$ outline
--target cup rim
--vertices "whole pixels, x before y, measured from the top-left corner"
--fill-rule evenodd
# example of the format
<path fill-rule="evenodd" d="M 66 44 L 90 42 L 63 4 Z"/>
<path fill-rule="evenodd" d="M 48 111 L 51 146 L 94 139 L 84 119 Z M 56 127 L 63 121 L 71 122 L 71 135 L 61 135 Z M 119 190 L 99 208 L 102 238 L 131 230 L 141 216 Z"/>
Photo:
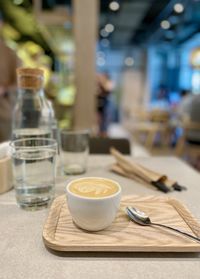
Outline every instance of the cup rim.
<path fill-rule="evenodd" d="M 57 146 L 57 141 L 55 139 L 51 138 L 30 137 L 30 138 L 19 139 L 10 141 L 9 145 L 11 148 L 18 149 L 22 149 L 39 148 L 50 148 L 52 147 L 57 148 L 58 144 Z M 26 142 L 26 141 L 30 141 L 32 140 L 37 140 L 46 141 L 50 143 L 48 144 L 46 144 L 42 145 L 42 144 L 34 146 L 35 145 L 31 146 L 16 146 L 15 143 Z"/>
<path fill-rule="evenodd" d="M 81 199 L 88 200 L 96 201 L 109 199 L 114 197 L 120 194 L 122 190 L 120 184 L 116 181 L 108 178 L 102 177 L 82 177 L 80 178 L 74 179 L 67 184 L 66 189 L 66 193 L 79 198 Z M 113 183 L 118 186 L 118 191 L 115 193 L 111 195 L 103 197 L 89 197 L 83 196 L 76 194 L 69 190 L 69 186 L 70 187 L 72 183 L 82 180 L 84 180 L 85 179 L 93 180 L 91 179 L 103 180 L 101 179 L 107 180 Z"/>

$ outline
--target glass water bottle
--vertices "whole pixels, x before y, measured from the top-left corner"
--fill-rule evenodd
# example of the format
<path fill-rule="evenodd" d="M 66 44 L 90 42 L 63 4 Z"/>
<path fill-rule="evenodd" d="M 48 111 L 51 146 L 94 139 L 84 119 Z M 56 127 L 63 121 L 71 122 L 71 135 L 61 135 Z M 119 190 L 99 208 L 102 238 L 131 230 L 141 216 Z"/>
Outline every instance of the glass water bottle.
<path fill-rule="evenodd" d="M 37 137 L 48 138 L 52 137 L 52 107 L 51 109 L 48 102 L 45 97 L 43 87 L 44 75 L 44 71 L 40 69 L 36 68 L 17 68 L 18 97 L 14 111 L 13 120 L 12 135 L 12 139 L 19 139 L 31 137 Z"/>

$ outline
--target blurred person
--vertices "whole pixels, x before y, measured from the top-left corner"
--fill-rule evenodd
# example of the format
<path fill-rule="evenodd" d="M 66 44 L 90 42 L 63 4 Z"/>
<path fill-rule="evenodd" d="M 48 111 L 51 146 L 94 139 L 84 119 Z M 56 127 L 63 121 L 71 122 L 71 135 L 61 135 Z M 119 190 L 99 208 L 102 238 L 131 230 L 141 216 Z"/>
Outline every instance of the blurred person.
<path fill-rule="evenodd" d="M 195 122 L 199 122 L 200 120 L 198 116 L 198 108 L 195 107 L 198 106 L 198 101 L 199 95 L 196 95 L 192 94 L 190 90 L 185 90 L 185 89 L 181 91 L 181 100 L 176 110 L 176 115 L 177 125 L 188 121 Z M 197 101 L 197 104 L 194 102 Z M 195 110 L 195 114 L 194 112 Z"/>
<path fill-rule="evenodd" d="M 187 117 L 189 113 L 190 108 L 192 100 L 193 100 L 193 96 L 191 92 L 189 91 L 191 90 L 182 89 L 181 92 L 181 99 L 177 107 L 177 113 L 179 117 L 183 119 L 186 116 Z"/>
<path fill-rule="evenodd" d="M 173 136 L 173 146 L 175 146 L 179 138 L 182 136 L 183 132 L 182 126 L 182 122 L 189 121 L 187 120 L 194 121 L 191 119 L 191 115 L 192 111 L 194 105 L 192 104 L 193 102 L 194 96 L 189 89 L 182 89 L 180 93 L 181 97 L 181 99 L 178 105 L 177 105 L 173 120 L 174 131 Z"/>
<path fill-rule="evenodd" d="M 15 98 L 16 82 L 16 69 L 19 63 L 19 61 L 14 51 L 7 46 L 4 41 L 1 34 L 2 32 L 3 23 L 2 18 L 0 13 L 0 74 L 0 129 L 0 142 L 6 141 L 6 140 L 10 139 L 11 134 L 12 112 L 13 107 Z"/>
<path fill-rule="evenodd" d="M 191 99 L 190 103 L 189 101 L 187 108 L 186 106 L 186 112 L 187 110 L 189 120 L 194 123 L 199 123 L 200 125 L 200 94 L 196 95 L 193 95 L 192 93 Z M 196 144 L 200 145 L 200 130 L 196 130 L 198 131 L 192 130 L 194 131 L 189 131 L 187 135 L 187 139 L 190 143 L 195 144 Z"/>
<path fill-rule="evenodd" d="M 200 94 L 196 95 L 192 94 L 190 94 L 190 98 L 186 104 L 185 105 L 185 112 L 187 114 L 187 118 L 190 122 L 198 124 L 200 124 Z M 193 129 L 189 130 L 188 131 L 186 135 L 186 139 L 188 143 L 196 145 L 200 147 L 200 131 L 199 129 L 195 130 L 191 130 Z M 193 161 L 193 165 L 196 169 L 200 170 L 200 156 L 197 156 L 194 162 Z M 185 113 L 184 115 L 185 118 Z"/>
<path fill-rule="evenodd" d="M 108 115 L 109 100 L 109 96 L 113 88 L 113 84 L 109 77 L 110 76 L 106 73 L 102 73 L 104 74 L 98 74 L 97 77 L 98 92 L 97 95 L 97 107 L 98 119 L 99 131 L 99 135 L 104 136 L 106 136 L 107 132 L 108 125 L 109 119 L 108 120 L 109 113 Z"/>
<path fill-rule="evenodd" d="M 168 112 L 169 108 L 169 93 L 166 87 L 167 86 L 161 85 L 160 85 L 157 93 L 156 96 L 155 100 L 152 101 L 150 107 L 150 109 L 155 110 L 153 109 L 158 110 L 156 109 L 163 110 L 167 110 Z"/>

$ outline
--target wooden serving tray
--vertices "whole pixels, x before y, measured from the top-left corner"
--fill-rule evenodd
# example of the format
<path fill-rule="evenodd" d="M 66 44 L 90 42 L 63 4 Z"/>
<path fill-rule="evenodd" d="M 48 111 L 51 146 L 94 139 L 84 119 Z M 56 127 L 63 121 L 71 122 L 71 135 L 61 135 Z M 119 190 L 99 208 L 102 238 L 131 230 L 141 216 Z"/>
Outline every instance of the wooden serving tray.
<path fill-rule="evenodd" d="M 122 199 L 120 209 L 116 218 L 112 225 L 106 229 L 98 232 L 91 232 L 85 231 L 77 227 L 73 222 L 67 206 L 66 196 L 59 196 L 54 201 L 50 209 L 49 215 L 43 230 L 43 239 L 46 246 L 54 250 L 61 251 L 81 251 L 124 252 L 200 252 L 200 244 L 190 239 L 166 229 L 150 226 L 141 226 L 130 221 L 124 211 L 126 206 L 131 205 L 147 213 L 154 222 L 160 223 L 171 226 L 200 237 L 200 225 L 186 208 L 177 200 L 170 198 L 150 196 L 145 197 L 133 196 L 127 196 Z"/>

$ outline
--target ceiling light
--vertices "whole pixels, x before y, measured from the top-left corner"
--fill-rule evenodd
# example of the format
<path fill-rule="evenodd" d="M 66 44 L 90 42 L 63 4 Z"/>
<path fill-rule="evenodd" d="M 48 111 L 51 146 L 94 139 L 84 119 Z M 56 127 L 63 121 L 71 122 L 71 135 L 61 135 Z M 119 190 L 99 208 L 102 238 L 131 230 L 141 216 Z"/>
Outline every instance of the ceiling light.
<path fill-rule="evenodd" d="M 170 27 L 170 22 L 167 20 L 163 20 L 160 25 L 162 25 L 160 26 L 164 29 L 169 29 Z"/>
<path fill-rule="evenodd" d="M 131 57 L 126 57 L 124 61 L 125 65 L 128 66 L 133 66 L 134 62 L 134 59 Z"/>
<path fill-rule="evenodd" d="M 105 38 L 106 37 L 108 37 L 109 33 L 104 29 L 103 28 L 100 32 L 100 35 Z"/>
<path fill-rule="evenodd" d="M 16 5 L 21 5 L 23 2 L 23 0 L 13 0 L 13 3 Z"/>
<path fill-rule="evenodd" d="M 101 42 L 100 42 L 103 47 L 108 47 L 110 43 L 108 39 L 102 39 Z"/>
<path fill-rule="evenodd" d="M 105 60 L 103 57 L 98 57 L 97 61 L 97 65 L 100 66 L 104 66 L 106 61 Z"/>
<path fill-rule="evenodd" d="M 115 11 L 117 11 L 120 7 L 119 3 L 115 1 L 111 1 L 113 2 L 110 2 L 109 6 L 110 10 Z"/>
<path fill-rule="evenodd" d="M 182 13 L 184 10 L 184 6 L 180 3 L 178 3 L 174 5 L 174 11 L 178 13 Z"/>
<path fill-rule="evenodd" d="M 106 24 L 105 27 L 105 31 L 109 33 L 110 33 L 114 31 L 114 25 L 109 23 L 110 24 Z"/>

